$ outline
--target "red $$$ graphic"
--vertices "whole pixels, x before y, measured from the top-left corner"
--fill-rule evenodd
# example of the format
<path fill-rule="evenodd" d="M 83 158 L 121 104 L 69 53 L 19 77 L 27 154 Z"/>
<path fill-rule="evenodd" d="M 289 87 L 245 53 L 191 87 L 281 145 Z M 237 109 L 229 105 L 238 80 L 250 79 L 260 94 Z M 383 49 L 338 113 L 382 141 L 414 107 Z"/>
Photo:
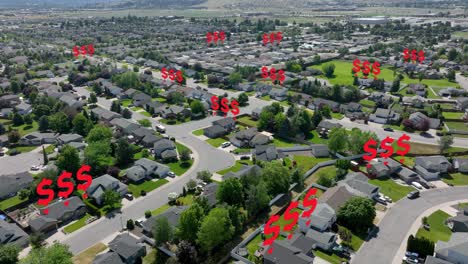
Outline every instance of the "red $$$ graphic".
<path fill-rule="evenodd" d="M 183 78 L 184 80 L 183 74 L 180 70 L 176 71 L 174 69 L 170 69 L 168 73 L 167 69 L 164 66 L 161 71 L 162 78 L 165 80 L 169 77 L 170 80 L 173 81 L 174 81 L 176 78 L 178 83 L 179 81 L 179 84 L 182 84 Z"/>
<path fill-rule="evenodd" d="M 282 70 L 276 71 L 276 69 L 275 68 L 271 68 L 270 70 L 265 66 L 261 68 L 262 73 L 262 77 L 265 79 L 269 77 L 273 82 L 276 80 L 277 80 L 281 83 L 279 84 L 282 85 L 285 78 L 284 71 Z"/>
<path fill-rule="evenodd" d="M 363 157 L 364 160 L 369 161 L 373 159 L 377 156 L 377 142 L 371 138 L 364 144 L 363 148 L 366 153 Z M 386 159 L 390 157 L 394 153 L 394 149 L 392 144 L 394 141 L 394 139 L 390 137 L 386 137 L 380 144 L 381 149 L 385 150 L 384 152 L 380 153 L 380 157 Z M 410 149 L 410 145 L 406 142 L 411 139 L 408 135 L 404 134 L 396 141 L 398 149 L 395 153 L 402 156 L 406 155 Z M 400 162 L 404 162 L 404 159 L 401 159 Z M 370 165 L 367 166 L 370 167 Z"/>
<path fill-rule="evenodd" d="M 282 40 L 282 32 L 277 32 L 275 33 L 273 32 L 269 34 L 267 33 L 263 34 L 262 40 L 263 44 L 264 45 L 268 45 L 266 44 L 270 43 L 273 45 L 275 42 L 276 41 L 278 45 L 279 45 Z"/>
<path fill-rule="evenodd" d="M 357 77 L 359 72 L 362 71 L 364 78 L 368 78 L 368 76 L 371 72 L 374 76 L 374 79 L 377 79 L 377 76 L 381 73 L 380 66 L 381 66 L 379 62 L 375 61 L 372 65 L 372 70 L 370 66 L 369 68 L 370 62 L 365 60 L 362 64 L 362 69 L 361 66 L 361 60 L 357 59 L 353 61 L 353 66 L 352 71 L 354 72 L 354 76 L 356 76 Z"/>
<path fill-rule="evenodd" d="M 234 99 L 232 100 L 229 105 L 229 101 L 228 99 L 223 97 L 220 102 L 218 97 L 216 96 L 212 96 L 211 99 L 211 107 L 214 111 L 214 115 L 216 115 L 216 111 L 220 110 L 225 113 L 225 117 L 230 110 L 233 115 L 235 120 L 235 116 L 239 114 L 240 112 L 239 107 L 238 109 L 239 103 Z M 221 109 L 220 107 L 221 104 Z"/>
<path fill-rule="evenodd" d="M 404 62 L 408 62 L 410 59 L 414 64 L 418 59 L 419 63 L 422 63 L 425 59 L 425 54 L 423 50 L 418 51 L 413 49 L 410 55 L 410 52 L 408 48 L 406 48 L 403 50 L 403 54 Z"/>
<path fill-rule="evenodd" d="M 216 44 L 218 44 L 218 42 L 220 42 L 224 43 L 226 36 L 224 31 L 219 31 L 221 32 L 207 32 L 206 37 L 207 44 L 209 44 L 212 42 Z"/>
<path fill-rule="evenodd" d="M 89 45 L 84 45 L 80 47 L 76 46 L 73 47 L 73 55 L 76 57 L 83 55 L 83 57 L 87 54 L 89 54 L 91 57 L 94 53 L 94 48 L 93 44 L 87 44 Z"/>

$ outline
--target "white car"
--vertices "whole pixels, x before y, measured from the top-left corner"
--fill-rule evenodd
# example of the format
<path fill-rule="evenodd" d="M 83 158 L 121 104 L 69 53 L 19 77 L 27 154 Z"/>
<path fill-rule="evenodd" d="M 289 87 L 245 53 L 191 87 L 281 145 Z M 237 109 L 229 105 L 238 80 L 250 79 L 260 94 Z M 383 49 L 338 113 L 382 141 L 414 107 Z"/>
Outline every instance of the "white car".
<path fill-rule="evenodd" d="M 156 125 L 155 126 L 156 130 L 159 132 L 164 133 L 165 131 L 165 127 L 163 125 L 159 124 L 158 124 Z"/>
<path fill-rule="evenodd" d="M 229 142 L 225 142 L 221 144 L 221 147 L 224 148 L 228 147 L 232 144 Z"/>
<path fill-rule="evenodd" d="M 420 183 L 416 182 L 412 182 L 412 184 L 411 185 L 418 189 L 421 189 L 419 190 L 423 189 L 422 185 Z"/>
<path fill-rule="evenodd" d="M 173 172 L 171 170 L 169 173 L 168 171 L 168 176 L 172 178 L 173 178 L 177 175 Z"/>
<path fill-rule="evenodd" d="M 143 218 L 141 219 L 139 219 L 135 221 L 135 224 L 140 227 L 142 227 L 142 223 L 146 220 Z"/>
<path fill-rule="evenodd" d="M 31 167 L 31 171 L 38 171 L 40 168 L 40 166 L 38 165 L 34 165 Z"/>

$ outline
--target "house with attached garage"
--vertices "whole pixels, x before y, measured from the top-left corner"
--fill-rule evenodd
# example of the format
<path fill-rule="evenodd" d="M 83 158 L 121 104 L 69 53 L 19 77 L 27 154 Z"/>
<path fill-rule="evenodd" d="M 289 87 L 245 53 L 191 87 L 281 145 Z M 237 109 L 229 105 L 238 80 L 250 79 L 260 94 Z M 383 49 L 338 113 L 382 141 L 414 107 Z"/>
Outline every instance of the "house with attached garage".
<path fill-rule="evenodd" d="M 146 221 L 142 223 L 143 233 L 144 234 L 150 237 L 154 236 L 152 231 L 158 219 L 163 218 L 167 218 L 168 221 L 171 227 L 176 228 L 179 222 L 181 214 L 184 211 L 189 207 L 187 206 L 174 206 L 169 208 L 169 209 L 162 213 L 151 217 L 146 220 Z"/>
<path fill-rule="evenodd" d="M 133 166 L 129 168 L 126 172 L 126 177 L 134 182 L 140 182 L 146 179 L 150 180 L 155 177 L 163 178 L 167 176 L 167 174 L 170 170 L 168 166 L 159 163 L 146 158 L 143 158 L 136 161 Z"/>
<path fill-rule="evenodd" d="M 156 158 L 161 159 L 167 161 L 173 160 L 177 160 L 178 154 L 177 156 L 177 151 L 176 146 L 173 141 L 166 139 L 162 139 L 154 143 L 153 149 L 154 147 L 155 156 Z"/>
<path fill-rule="evenodd" d="M 30 104 L 23 102 L 22 102 L 14 107 L 17 111 L 19 114 L 24 115 L 28 114 L 32 112 L 32 106 Z"/>
<path fill-rule="evenodd" d="M 404 96 L 402 99 L 402 104 L 405 106 L 412 106 L 418 108 L 422 108 L 426 102 L 426 100 L 425 98 L 418 95 L 414 95 L 416 96 L 410 97 Z"/>
<path fill-rule="evenodd" d="M 227 117 L 213 122 L 213 125 L 204 129 L 203 131 L 204 135 L 210 138 L 214 138 L 221 137 L 229 133 L 233 130 L 234 130 L 236 125 L 235 120 L 231 117 Z"/>
<path fill-rule="evenodd" d="M 394 111 L 390 109 L 377 108 L 375 112 L 369 116 L 369 121 L 374 122 L 380 124 L 396 124 L 400 121 L 401 117 L 400 114 L 399 114 Z"/>
<path fill-rule="evenodd" d="M 407 93 L 412 94 L 416 94 L 423 97 L 427 97 L 427 90 L 425 85 L 421 83 L 414 83 L 409 85 L 407 89 Z"/>
<path fill-rule="evenodd" d="M 129 233 L 124 233 L 116 236 L 109 244 L 109 251 L 105 253 L 97 255 L 94 259 L 93 264 L 134 264 L 141 263 L 141 259 L 146 255 L 146 248 L 144 244 L 141 240 L 136 238 Z"/>
<path fill-rule="evenodd" d="M 291 263 L 306 264 L 310 264 L 314 263 L 314 255 L 312 251 L 313 245 L 313 241 L 301 234 L 296 234 L 289 240 L 276 240 L 269 246 L 263 249 L 263 263 L 266 264 Z M 267 253 L 270 247 L 275 249 L 271 253 Z"/>
<path fill-rule="evenodd" d="M 57 141 L 57 135 L 53 133 L 32 132 L 32 133 L 26 135 L 21 138 L 20 137 L 19 143 L 20 145 L 31 146 L 36 146 L 44 144 L 55 144 Z"/>
<path fill-rule="evenodd" d="M 438 180 L 440 177 L 440 173 L 444 174 L 448 172 L 452 168 L 452 164 L 443 156 L 438 155 L 436 156 L 424 156 L 416 157 L 415 162 L 414 170 L 426 180 L 429 181 L 434 180 Z"/>
<path fill-rule="evenodd" d="M 61 145 L 68 144 L 72 142 L 83 142 L 84 139 L 83 136 L 82 136 L 78 134 L 61 134 L 61 135 L 57 137 L 57 143 Z"/>
<path fill-rule="evenodd" d="M 275 145 L 257 145 L 253 151 L 252 149 L 252 158 L 253 156 L 256 160 L 267 161 L 271 161 L 284 158 L 284 157 L 283 153 L 279 152 L 277 149 Z"/>
<path fill-rule="evenodd" d="M 144 93 L 140 92 L 137 92 L 133 97 L 133 104 L 136 106 L 140 107 L 144 107 L 145 104 L 149 102 L 151 102 L 152 97 Z"/>
<path fill-rule="evenodd" d="M 235 146 L 241 148 L 250 147 L 254 147 L 258 145 L 262 145 L 267 144 L 272 141 L 272 138 L 261 133 L 254 127 L 243 130 L 242 130 L 229 137 L 231 143 Z"/>
<path fill-rule="evenodd" d="M 269 93 L 270 97 L 271 98 L 278 101 L 283 101 L 287 99 L 287 94 L 288 90 L 285 88 L 272 88 Z"/>
<path fill-rule="evenodd" d="M 309 108 L 313 110 L 321 109 L 324 105 L 328 105 L 333 112 L 340 112 L 340 104 L 336 102 L 333 101 L 320 98 L 315 98 L 312 104 L 309 104 Z"/>
<path fill-rule="evenodd" d="M 451 232 L 468 232 L 468 206 L 466 206 L 466 207 L 458 212 L 456 216 L 447 219 L 447 223 L 448 227 L 453 231 Z"/>
<path fill-rule="evenodd" d="M 203 197 L 207 199 L 208 203 L 211 207 L 215 206 L 217 202 L 217 200 L 216 196 L 219 185 L 218 183 L 213 182 L 208 184 L 203 188 L 202 194 L 201 192 L 200 197 Z"/>
<path fill-rule="evenodd" d="M 29 235 L 17 225 L 14 223 L 10 223 L 4 220 L 0 220 L 0 245 L 15 245 L 21 248 L 26 248 L 29 244 Z"/>
<path fill-rule="evenodd" d="M 450 240 L 446 242 L 440 240 L 436 243 L 435 248 L 435 257 L 449 262 L 450 263 L 468 263 L 468 235 L 464 232 L 456 232 L 451 234 Z"/>
<path fill-rule="evenodd" d="M 458 172 L 467 173 L 468 173 L 468 158 L 458 158 L 453 161 L 453 165 L 454 169 L 458 171 Z"/>
<path fill-rule="evenodd" d="M 312 240 L 312 244 L 313 244 L 315 248 L 319 248 L 326 251 L 331 251 L 332 248 L 337 245 L 336 243 L 337 239 L 337 235 L 335 233 L 326 231 L 325 232 L 321 232 L 311 228 L 306 232 L 305 236 L 308 238 Z"/>
<path fill-rule="evenodd" d="M 466 109 L 468 109 L 468 97 L 460 97 L 462 98 L 457 98 L 456 103 L 456 109 L 462 111 Z"/>
<path fill-rule="evenodd" d="M 222 176 L 223 181 L 230 178 L 237 178 L 239 179 L 244 176 L 247 175 L 251 174 L 252 175 L 260 176 L 262 171 L 262 168 L 257 165 L 243 165 L 238 171 L 234 172 L 231 171 Z"/>
<path fill-rule="evenodd" d="M 111 120 L 121 117 L 121 115 L 119 114 L 108 110 L 100 107 L 96 107 L 91 110 L 91 113 L 95 115 L 99 120 L 105 122 L 103 123 L 109 124 Z"/>
<path fill-rule="evenodd" d="M 349 191 L 348 190 L 345 186 L 339 186 L 339 185 L 327 189 L 323 195 L 318 199 L 318 203 L 323 203 L 328 205 L 337 212 L 340 207 L 344 205 L 347 201 L 353 197 L 355 197 L 355 195 Z"/>
<path fill-rule="evenodd" d="M 432 129 L 437 129 L 440 127 L 441 123 L 440 124 L 440 119 L 434 118 L 430 118 L 420 112 L 417 112 L 410 114 L 409 119 L 412 123 L 415 128 L 419 130 L 421 130 L 421 125 L 425 119 L 426 120 L 429 122 L 429 128 Z"/>
<path fill-rule="evenodd" d="M 20 190 L 28 188 L 33 183 L 33 179 L 32 175 L 28 172 L 23 172 L 19 173 L 6 175 L 1 175 L 0 178 L 0 199 L 5 199 L 16 195 Z"/>
<path fill-rule="evenodd" d="M 105 191 L 111 190 L 116 192 L 120 194 L 121 196 L 125 195 L 128 191 L 128 186 L 121 182 L 117 179 L 107 174 L 101 176 L 94 179 L 92 183 L 89 187 L 87 191 L 90 197 L 94 199 L 98 205 L 102 204 L 103 195 Z"/>
<path fill-rule="evenodd" d="M 374 185 L 368 183 L 368 179 L 363 173 L 359 172 L 353 172 L 346 175 L 346 179 L 338 184 L 345 187 L 349 192 L 356 196 L 366 197 L 372 199 L 378 196 L 380 188 Z"/>
<path fill-rule="evenodd" d="M 162 117 L 166 119 L 178 119 L 176 118 L 181 117 L 185 118 L 190 116 L 191 115 L 191 111 L 189 109 L 176 105 L 172 105 L 161 109 L 162 108 L 159 109 Z"/>
<path fill-rule="evenodd" d="M 311 216 L 306 218 L 300 216 L 298 223 L 300 232 L 306 233 L 310 228 L 312 228 L 320 232 L 324 232 L 331 229 L 332 225 L 336 222 L 336 212 L 332 207 L 325 203 L 319 203 L 316 207 Z"/>
<path fill-rule="evenodd" d="M 112 125 L 115 129 L 118 132 L 122 133 L 126 135 L 130 135 L 136 130 L 140 128 L 140 125 L 134 123 L 127 120 L 127 119 L 122 118 L 118 117 L 120 118 L 115 118 L 110 121 L 110 125 Z"/>

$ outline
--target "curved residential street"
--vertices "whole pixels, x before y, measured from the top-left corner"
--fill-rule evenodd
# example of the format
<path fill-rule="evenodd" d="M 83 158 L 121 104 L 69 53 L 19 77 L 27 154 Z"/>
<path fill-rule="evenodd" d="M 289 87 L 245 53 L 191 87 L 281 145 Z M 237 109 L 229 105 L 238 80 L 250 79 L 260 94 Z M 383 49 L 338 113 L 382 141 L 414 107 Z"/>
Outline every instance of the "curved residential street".
<path fill-rule="evenodd" d="M 389 210 L 381 221 L 378 226 L 378 231 L 375 236 L 371 238 L 368 242 L 364 243 L 353 259 L 351 263 L 362 264 L 374 264 L 379 259 L 378 263 L 387 264 L 391 264 L 401 245 L 404 241 L 414 222 L 419 216 L 432 207 L 448 202 L 468 199 L 468 186 L 462 187 L 453 187 L 429 190 L 421 193 L 421 197 L 414 200 L 404 198 L 398 202 Z"/>

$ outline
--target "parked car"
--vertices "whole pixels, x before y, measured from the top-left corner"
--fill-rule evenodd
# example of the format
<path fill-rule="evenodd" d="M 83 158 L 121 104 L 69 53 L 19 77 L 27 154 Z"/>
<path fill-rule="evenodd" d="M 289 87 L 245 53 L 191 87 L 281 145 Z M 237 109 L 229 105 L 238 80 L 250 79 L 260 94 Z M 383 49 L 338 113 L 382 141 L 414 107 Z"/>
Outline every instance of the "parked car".
<path fill-rule="evenodd" d="M 375 201 L 376 201 L 384 205 L 388 205 L 387 204 L 386 200 L 382 197 L 381 196 L 377 196 L 375 199 L 374 197 Z"/>
<path fill-rule="evenodd" d="M 240 160 L 250 160 L 250 157 L 248 156 L 242 156 L 241 155 Z"/>
<path fill-rule="evenodd" d="M 409 263 L 411 264 L 415 263 L 419 263 L 418 259 L 414 259 L 406 256 L 404 258 L 403 256 L 403 260 L 405 263 Z"/>
<path fill-rule="evenodd" d="M 390 127 L 386 127 L 385 129 L 384 127 L 384 131 L 386 131 L 393 132 L 394 130 L 394 129 Z"/>
<path fill-rule="evenodd" d="M 34 165 L 29 169 L 32 171 L 37 171 L 41 168 L 37 165 Z"/>
<path fill-rule="evenodd" d="M 172 178 L 173 178 L 177 175 L 173 172 L 171 170 L 169 173 L 168 171 L 168 176 Z"/>
<path fill-rule="evenodd" d="M 130 201 L 134 199 L 133 195 L 130 193 L 128 193 L 123 196 L 128 200 L 130 200 Z"/>
<path fill-rule="evenodd" d="M 10 151 L 9 154 L 10 156 L 14 156 L 20 154 L 20 152 L 18 150 L 14 149 Z"/>
<path fill-rule="evenodd" d="M 6 154 L 4 152 L 0 152 L 0 157 L 4 156 Z"/>
<path fill-rule="evenodd" d="M 416 182 L 412 182 L 411 185 L 418 189 L 421 189 L 419 190 L 423 189 L 422 185 L 420 183 Z"/>
<path fill-rule="evenodd" d="M 144 217 L 143 219 L 139 219 L 135 221 L 135 225 L 140 226 L 138 227 L 142 227 L 142 223 L 145 221 Z"/>
<path fill-rule="evenodd" d="M 412 258 L 418 258 L 419 256 L 419 254 L 414 252 L 406 251 L 405 254 L 405 256 Z"/>
<path fill-rule="evenodd" d="M 225 142 L 221 144 L 221 147 L 224 148 L 228 147 L 232 144 L 229 142 Z"/>
<path fill-rule="evenodd" d="M 420 192 L 416 190 L 411 192 L 407 195 L 407 198 L 411 199 L 415 199 L 415 198 L 419 197 L 420 193 Z"/>
<path fill-rule="evenodd" d="M 161 133 L 164 133 L 166 129 L 163 125 L 159 124 L 155 125 L 156 130 Z"/>
<path fill-rule="evenodd" d="M 429 185 L 430 184 L 424 181 L 422 181 L 418 183 L 424 187 L 424 188 L 429 189 L 432 187 Z"/>

